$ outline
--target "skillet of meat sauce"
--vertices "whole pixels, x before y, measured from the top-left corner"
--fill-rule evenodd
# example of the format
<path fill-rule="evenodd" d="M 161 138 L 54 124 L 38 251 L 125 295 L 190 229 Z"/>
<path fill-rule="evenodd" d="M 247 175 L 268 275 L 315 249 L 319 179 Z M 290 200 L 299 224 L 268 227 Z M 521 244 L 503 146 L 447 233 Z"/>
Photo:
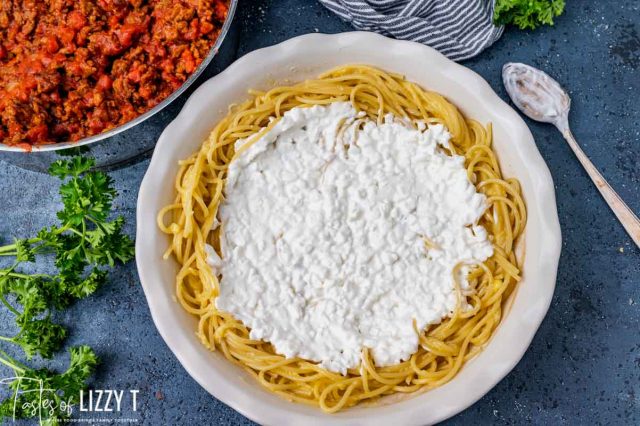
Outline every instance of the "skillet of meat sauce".
<path fill-rule="evenodd" d="M 228 0 L 1 0 L 0 5 L 0 142 L 29 150 L 34 145 L 77 140 L 106 131 L 134 119 L 159 103 L 180 87 L 208 54 L 219 34 L 228 12 Z"/>

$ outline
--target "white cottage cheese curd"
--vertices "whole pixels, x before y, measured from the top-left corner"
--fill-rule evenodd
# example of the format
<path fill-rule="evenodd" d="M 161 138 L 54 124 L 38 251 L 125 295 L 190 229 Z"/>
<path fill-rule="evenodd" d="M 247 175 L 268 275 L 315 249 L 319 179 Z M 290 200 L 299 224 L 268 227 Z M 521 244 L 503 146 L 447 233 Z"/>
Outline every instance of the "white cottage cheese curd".
<path fill-rule="evenodd" d="M 221 258 L 209 247 L 209 264 L 222 277 L 216 307 L 233 315 L 251 329 L 251 338 L 270 341 L 279 354 L 319 362 L 323 368 L 342 373 L 359 365 L 363 348 L 369 348 L 377 366 L 393 365 L 409 358 L 419 347 L 413 323 L 421 330 L 449 316 L 456 307 L 457 299 L 452 269 L 459 263 L 480 263 L 493 254 L 485 229 L 476 224 L 486 207 L 486 198 L 468 181 L 463 157 L 446 155 L 440 146 L 447 147 L 450 135 L 442 125 L 416 128 L 389 115 L 381 125 L 358 114 L 350 103 L 342 102 L 323 106 L 291 109 L 264 135 L 229 165 L 224 202 L 219 207 L 219 218 L 222 224 Z M 468 285 L 462 276 L 460 281 L 463 288 Z M 436 246 L 425 244 L 425 237 Z M 240 140 L 237 149 L 247 141 Z"/>

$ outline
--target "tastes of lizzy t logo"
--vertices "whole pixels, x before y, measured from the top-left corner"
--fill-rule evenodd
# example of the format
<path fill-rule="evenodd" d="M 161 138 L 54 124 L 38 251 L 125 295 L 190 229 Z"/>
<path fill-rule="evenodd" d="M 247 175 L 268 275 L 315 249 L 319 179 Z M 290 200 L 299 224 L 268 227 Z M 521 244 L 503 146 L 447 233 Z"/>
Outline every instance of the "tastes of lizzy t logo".
<path fill-rule="evenodd" d="M 8 385 L 13 391 L 12 397 L 4 401 L 1 408 L 10 408 L 13 420 L 24 418 L 38 418 L 41 424 L 45 421 L 54 424 L 68 420 L 76 409 L 81 413 L 121 413 L 125 411 L 137 412 L 137 397 L 140 390 L 114 390 L 110 389 L 104 390 L 95 389 L 89 390 L 79 390 L 77 395 L 63 395 L 56 389 L 45 388 L 43 380 L 29 377 L 11 377 L 0 380 L 0 385 Z M 137 422 L 137 419 L 130 418 L 129 423 Z"/>

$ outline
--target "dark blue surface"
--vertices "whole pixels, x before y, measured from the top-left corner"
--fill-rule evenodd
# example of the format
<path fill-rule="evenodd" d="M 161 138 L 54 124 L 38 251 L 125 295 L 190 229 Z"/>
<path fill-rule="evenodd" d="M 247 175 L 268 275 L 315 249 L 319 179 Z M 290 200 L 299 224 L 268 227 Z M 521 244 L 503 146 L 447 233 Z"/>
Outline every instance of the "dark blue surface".
<path fill-rule="evenodd" d="M 513 372 L 474 406 L 450 420 L 448 424 L 639 424 L 640 415 L 640 253 L 597 192 L 558 132 L 552 127 L 527 121 L 554 178 L 564 242 L 555 296 L 548 315 L 526 355 Z M 493 47 L 464 64 L 482 75 L 505 100 L 499 72 L 506 61 L 522 61 L 546 70 L 570 91 L 573 101 L 571 120 L 574 135 L 601 172 L 634 210 L 640 212 L 640 20 L 640 3 L 636 0 L 619 1 L 569 0 L 566 13 L 557 20 L 555 27 L 526 32 L 509 29 Z M 99 389 L 139 389 L 139 410 L 135 413 L 128 410 L 107 418 L 132 417 L 148 425 L 200 424 L 248 424 L 247 420 L 206 393 L 185 373 L 154 328 L 133 263 L 115 270 L 109 285 L 58 318 L 71 328 L 70 344 L 86 343 L 94 347 L 104 362 L 92 385 Z M 244 1 L 241 6 L 235 23 L 241 30 L 238 55 L 308 32 L 339 32 L 351 29 L 312 0 Z M 25 236 L 53 221 L 56 208 L 55 179 L 2 164 L 0 171 L 0 204 L 3 208 L 0 231 L 3 240 L 10 241 L 12 235 Z M 121 194 L 115 208 L 127 217 L 127 231 L 134 234 L 136 191 L 149 162 L 145 162 L 112 173 Z M 0 309 L 0 335 L 14 331 L 5 310 Z M 136 143 L 137 132 L 129 130 L 130 143 Z M 67 361 L 63 355 L 55 359 L 60 367 Z M 159 127 L 170 122 L 172 112 Z"/>

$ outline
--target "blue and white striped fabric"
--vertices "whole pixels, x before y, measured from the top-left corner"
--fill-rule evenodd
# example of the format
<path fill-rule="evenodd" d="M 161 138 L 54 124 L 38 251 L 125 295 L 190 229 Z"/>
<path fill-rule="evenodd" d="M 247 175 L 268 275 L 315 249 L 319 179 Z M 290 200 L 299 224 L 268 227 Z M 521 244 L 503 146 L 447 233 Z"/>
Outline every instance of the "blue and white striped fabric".
<path fill-rule="evenodd" d="M 478 54 L 499 39 L 503 32 L 503 27 L 497 27 L 492 23 L 493 9 L 493 0 L 318 0 L 326 7 L 344 20 L 351 23 L 357 29 L 376 32 L 394 38 L 419 42 L 433 47 L 451 59 L 458 61 L 470 58 Z"/>

